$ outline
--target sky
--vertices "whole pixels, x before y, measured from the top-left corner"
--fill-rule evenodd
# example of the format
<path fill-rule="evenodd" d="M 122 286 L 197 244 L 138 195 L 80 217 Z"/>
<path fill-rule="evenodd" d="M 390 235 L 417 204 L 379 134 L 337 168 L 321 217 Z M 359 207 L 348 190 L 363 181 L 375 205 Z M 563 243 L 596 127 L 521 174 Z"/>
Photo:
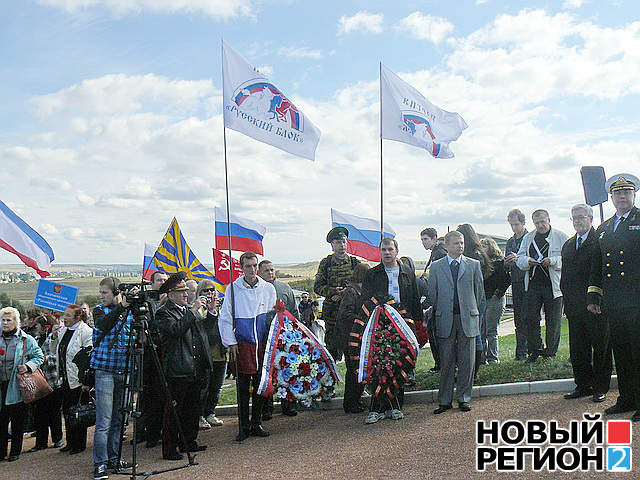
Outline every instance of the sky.
<path fill-rule="evenodd" d="M 529 228 L 531 211 L 543 207 L 550 212 L 552 226 L 571 234 L 570 207 L 585 200 L 580 178 L 581 165 L 602 165 L 608 176 L 625 171 L 640 175 L 640 2 L 625 0 L 500 1 L 494 0 L 425 1 L 179 0 L 27 0 L 0 3 L 0 102 L 4 108 L 0 120 L 0 198 L 48 240 L 59 263 L 141 263 L 144 242 L 158 244 L 175 215 L 189 244 L 203 263 L 211 264 L 214 206 L 225 207 L 222 109 L 221 38 L 271 79 L 322 132 L 315 162 L 296 157 L 233 131 L 227 131 L 231 212 L 266 225 L 265 255 L 277 264 L 317 260 L 331 251 L 324 238 L 330 226 L 330 208 L 362 217 L 380 217 L 379 62 L 383 62 L 437 106 L 460 114 L 469 126 L 452 146 L 455 159 L 433 159 L 422 149 L 384 140 L 384 218 L 396 230 L 401 255 L 424 258 L 418 232 L 431 225 L 440 233 L 468 221 L 481 233 L 511 236 L 505 214 L 515 206 L 525 212 Z M 16 263 L 17 259 L 2 250 L 0 263 Z M 603 205 L 606 217 L 614 212 L 610 201 Z"/>

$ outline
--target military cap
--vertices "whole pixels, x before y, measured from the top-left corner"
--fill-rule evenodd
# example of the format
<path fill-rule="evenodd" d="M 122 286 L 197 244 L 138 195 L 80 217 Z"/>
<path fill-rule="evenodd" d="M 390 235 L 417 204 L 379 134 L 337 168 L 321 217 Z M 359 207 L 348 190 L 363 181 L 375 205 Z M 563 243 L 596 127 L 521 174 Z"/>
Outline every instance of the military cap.
<path fill-rule="evenodd" d="M 163 284 L 159 289 L 159 293 L 162 294 L 168 293 L 174 291 L 187 291 L 188 289 L 185 281 L 186 277 L 186 273 L 182 271 L 176 273 L 171 275 Z"/>
<path fill-rule="evenodd" d="M 344 239 L 348 238 L 348 229 L 342 226 L 338 226 L 333 228 L 328 232 L 326 239 L 328 243 L 330 243 L 334 240 L 339 239 Z"/>
<path fill-rule="evenodd" d="M 624 190 L 632 190 L 637 191 L 640 187 L 640 182 L 638 178 L 634 175 L 626 173 L 620 173 L 622 174 L 617 174 L 609 178 L 606 183 L 606 189 L 611 193 L 615 191 Z"/>

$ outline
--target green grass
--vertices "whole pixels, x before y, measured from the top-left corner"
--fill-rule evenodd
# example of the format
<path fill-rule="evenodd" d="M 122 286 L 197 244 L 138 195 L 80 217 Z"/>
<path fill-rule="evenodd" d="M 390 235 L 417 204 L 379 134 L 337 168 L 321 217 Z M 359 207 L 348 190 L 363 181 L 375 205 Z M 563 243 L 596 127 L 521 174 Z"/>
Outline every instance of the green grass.
<path fill-rule="evenodd" d="M 480 369 L 474 385 L 483 385 L 544 380 L 562 378 L 572 378 L 573 374 L 569 358 L 568 326 L 566 318 L 563 317 L 560 344 L 556 357 L 551 359 L 540 358 L 536 363 L 529 363 L 515 360 L 515 334 L 507 335 L 499 338 L 499 357 L 500 363 L 491 365 L 483 365 Z M 415 385 L 407 389 L 407 391 L 437 389 L 439 385 L 440 373 L 428 371 L 434 364 L 433 358 L 429 349 L 425 348 L 420 352 L 415 372 Z M 223 390 L 220 404 L 236 404 L 236 389 L 227 385 Z M 337 385 L 336 392 L 337 396 L 342 396 L 344 389 L 344 383 Z M 338 369 L 343 377 L 345 372 L 345 363 L 339 363 Z M 543 340 L 545 333 L 544 326 L 542 330 Z"/>

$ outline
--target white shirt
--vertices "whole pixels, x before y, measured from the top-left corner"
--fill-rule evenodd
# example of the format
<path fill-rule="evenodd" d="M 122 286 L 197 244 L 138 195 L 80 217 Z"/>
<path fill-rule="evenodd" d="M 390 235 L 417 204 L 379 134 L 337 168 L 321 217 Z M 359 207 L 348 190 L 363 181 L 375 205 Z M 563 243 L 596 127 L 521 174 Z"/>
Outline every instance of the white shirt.
<path fill-rule="evenodd" d="M 616 217 L 614 221 L 614 231 L 616 231 L 620 222 L 624 219 L 626 220 L 630 212 L 630 210 L 624 214 L 621 216 L 620 216 L 616 214 Z"/>
<path fill-rule="evenodd" d="M 456 261 L 458 264 L 459 266 L 461 259 L 462 254 L 456 258 L 452 258 L 449 254 L 446 255 L 447 259 L 450 266 L 453 261 Z"/>
<path fill-rule="evenodd" d="M 397 265 L 396 267 L 390 268 L 384 267 L 387 274 L 388 280 L 388 294 L 394 297 L 396 302 L 400 303 L 400 298 L 399 283 L 398 281 L 400 268 Z"/>

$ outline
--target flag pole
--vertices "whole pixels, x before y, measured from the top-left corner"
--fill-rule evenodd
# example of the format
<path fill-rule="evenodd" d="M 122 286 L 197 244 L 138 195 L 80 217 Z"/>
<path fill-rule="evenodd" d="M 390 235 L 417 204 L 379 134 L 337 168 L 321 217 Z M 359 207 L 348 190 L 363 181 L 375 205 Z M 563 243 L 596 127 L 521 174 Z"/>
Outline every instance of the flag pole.
<path fill-rule="evenodd" d="M 223 142 L 224 160 L 225 182 L 226 204 L 227 226 L 228 253 L 229 255 L 229 270 L 231 306 L 232 324 L 233 330 L 235 334 L 235 300 L 233 282 L 233 271 L 232 264 L 233 260 L 230 227 L 230 212 L 229 191 L 228 170 L 227 149 L 226 132 L 224 102 L 224 44 L 221 38 L 222 80 L 223 78 Z M 236 387 L 236 393 L 238 424 L 238 430 L 240 439 L 243 433 L 243 427 L 241 422 L 240 401 L 238 360 L 236 351 L 234 362 L 236 377 L 235 383 Z M 225 302 L 228 298 L 225 291 Z"/>
<path fill-rule="evenodd" d="M 382 127 L 382 86 L 381 81 L 382 69 L 382 65 L 380 61 L 379 66 L 379 90 L 380 112 L 380 132 L 379 130 L 380 138 L 380 241 L 382 241 L 384 229 L 383 214 L 384 203 L 383 198 L 383 150 Z"/>

